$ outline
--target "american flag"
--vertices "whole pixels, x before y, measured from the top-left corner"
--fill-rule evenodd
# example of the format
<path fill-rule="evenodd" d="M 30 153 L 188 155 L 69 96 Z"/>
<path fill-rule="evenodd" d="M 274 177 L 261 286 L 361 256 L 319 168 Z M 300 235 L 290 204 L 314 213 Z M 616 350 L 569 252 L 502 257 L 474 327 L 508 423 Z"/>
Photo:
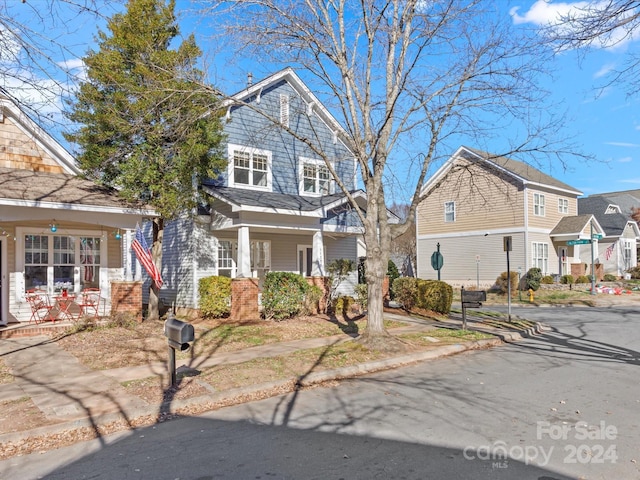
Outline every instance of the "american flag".
<path fill-rule="evenodd" d="M 136 228 L 135 236 L 131 246 L 138 260 L 145 269 L 156 285 L 159 289 L 163 284 L 160 272 L 153 261 L 152 255 L 141 230 L 137 223 Z"/>
<path fill-rule="evenodd" d="M 606 260 L 609 260 L 611 257 L 613 253 L 613 251 L 615 247 L 615 243 L 612 243 L 605 251 L 605 256 Z"/>

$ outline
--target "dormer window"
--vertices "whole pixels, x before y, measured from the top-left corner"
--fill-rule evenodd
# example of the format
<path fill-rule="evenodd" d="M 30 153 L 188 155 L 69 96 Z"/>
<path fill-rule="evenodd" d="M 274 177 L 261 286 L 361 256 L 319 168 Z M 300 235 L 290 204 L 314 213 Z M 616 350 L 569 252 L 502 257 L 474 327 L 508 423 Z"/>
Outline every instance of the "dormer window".
<path fill-rule="evenodd" d="M 320 160 L 301 158 L 301 175 L 299 191 L 304 195 L 327 195 L 333 192 L 333 186 L 332 177 L 330 172 L 324 161 Z"/>
<path fill-rule="evenodd" d="M 229 144 L 228 186 L 235 187 L 256 188 L 262 190 L 271 190 L 272 183 L 271 174 L 271 152 L 264 150 Z"/>

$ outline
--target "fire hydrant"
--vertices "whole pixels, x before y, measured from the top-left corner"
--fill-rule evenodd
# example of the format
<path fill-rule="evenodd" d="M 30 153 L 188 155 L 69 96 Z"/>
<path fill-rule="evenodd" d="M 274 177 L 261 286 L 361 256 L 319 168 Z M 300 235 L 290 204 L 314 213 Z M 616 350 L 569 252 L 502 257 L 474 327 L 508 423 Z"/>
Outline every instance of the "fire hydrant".
<path fill-rule="evenodd" d="M 532 302 L 534 301 L 534 293 L 533 289 L 530 288 L 528 291 L 529 295 L 529 301 Z"/>

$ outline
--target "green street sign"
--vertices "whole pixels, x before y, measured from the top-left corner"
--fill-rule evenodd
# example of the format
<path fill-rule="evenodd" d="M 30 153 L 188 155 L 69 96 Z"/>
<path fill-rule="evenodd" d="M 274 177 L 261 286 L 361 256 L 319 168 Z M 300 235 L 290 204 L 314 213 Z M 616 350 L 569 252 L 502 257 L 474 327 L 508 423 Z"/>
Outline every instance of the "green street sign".
<path fill-rule="evenodd" d="M 441 253 L 437 251 L 434 251 L 431 257 L 431 264 L 434 270 L 438 270 L 442 269 L 443 263 L 443 257 Z"/>
<path fill-rule="evenodd" d="M 603 238 L 603 235 L 601 234 L 593 234 L 592 233 L 591 238 L 595 240 L 599 240 Z"/>
<path fill-rule="evenodd" d="M 578 245 L 583 244 L 587 244 L 591 243 L 591 240 L 587 239 L 581 239 L 579 240 L 571 240 L 567 241 L 567 245 L 570 246 Z"/>

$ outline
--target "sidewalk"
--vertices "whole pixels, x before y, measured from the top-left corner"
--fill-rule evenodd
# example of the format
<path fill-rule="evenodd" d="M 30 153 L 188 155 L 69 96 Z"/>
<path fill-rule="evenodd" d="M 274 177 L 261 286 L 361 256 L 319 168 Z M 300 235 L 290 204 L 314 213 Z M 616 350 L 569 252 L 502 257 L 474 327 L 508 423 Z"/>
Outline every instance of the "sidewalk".
<path fill-rule="evenodd" d="M 156 420 L 185 409 L 199 407 L 201 411 L 211 408 L 288 391 L 297 388 L 410 364 L 474 349 L 500 345 L 504 341 L 516 341 L 526 336 L 538 333 L 542 327 L 520 332 L 482 328 L 470 320 L 467 328 L 494 334 L 496 338 L 458 344 L 437 346 L 429 350 L 337 369 L 311 372 L 300 379 L 289 379 L 220 392 L 212 391 L 208 394 L 183 400 L 174 400 L 169 404 L 150 404 L 139 398 L 126 392 L 121 382 L 157 376 L 168 377 L 169 373 L 165 362 L 100 371 L 90 370 L 46 336 L 0 339 L 0 354 L 14 377 L 14 382 L 0 386 L 0 402 L 29 398 L 52 424 L 25 431 L 0 434 L 0 458 L 4 457 L 2 449 L 39 436 L 44 439 L 88 427 L 94 430 L 99 426 L 120 422 L 123 428 L 136 427 L 135 420 L 141 418 Z M 337 336 L 290 341 L 254 347 L 235 352 L 215 354 L 204 358 L 191 359 L 191 364 L 203 368 L 223 364 L 242 363 L 252 359 L 279 356 L 301 350 L 331 345 L 351 340 L 350 336 L 343 334 Z M 394 329 L 393 333 L 427 332 L 435 327 L 434 322 L 385 312 L 385 318 L 406 322 L 407 326 Z M 449 325 L 453 328 L 461 328 L 461 319 L 453 315 L 447 322 L 438 322 L 438 326 Z M 179 370 L 190 368 L 179 360 L 176 366 Z"/>

